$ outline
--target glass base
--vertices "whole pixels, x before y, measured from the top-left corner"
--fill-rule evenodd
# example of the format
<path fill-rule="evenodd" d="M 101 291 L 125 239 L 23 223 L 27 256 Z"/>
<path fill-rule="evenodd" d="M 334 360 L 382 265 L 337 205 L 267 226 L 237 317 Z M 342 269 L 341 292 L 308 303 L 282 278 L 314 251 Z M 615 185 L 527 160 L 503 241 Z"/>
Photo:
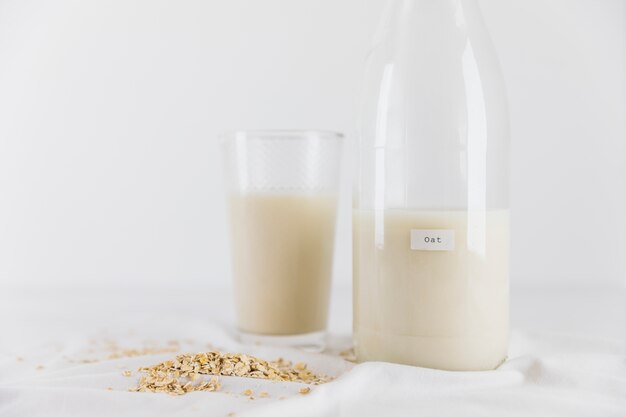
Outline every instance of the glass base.
<path fill-rule="evenodd" d="M 263 335 L 239 331 L 239 338 L 242 343 L 247 344 L 256 344 L 272 346 L 296 348 L 310 352 L 319 352 L 323 351 L 326 345 L 326 332 L 322 331 L 295 335 Z"/>

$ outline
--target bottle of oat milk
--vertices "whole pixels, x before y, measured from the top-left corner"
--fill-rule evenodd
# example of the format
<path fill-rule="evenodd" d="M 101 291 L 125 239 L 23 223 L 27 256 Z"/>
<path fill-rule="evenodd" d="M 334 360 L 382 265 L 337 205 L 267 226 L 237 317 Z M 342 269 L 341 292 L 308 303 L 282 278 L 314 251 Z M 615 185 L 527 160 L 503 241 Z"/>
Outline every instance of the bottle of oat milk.
<path fill-rule="evenodd" d="M 507 356 L 509 324 L 509 139 L 507 105 L 499 66 L 476 0 L 392 0 L 388 5 L 369 60 L 362 100 L 357 183 L 353 217 L 354 267 L 354 341 L 358 361 L 379 360 L 447 370 L 487 370 L 496 368 Z"/>

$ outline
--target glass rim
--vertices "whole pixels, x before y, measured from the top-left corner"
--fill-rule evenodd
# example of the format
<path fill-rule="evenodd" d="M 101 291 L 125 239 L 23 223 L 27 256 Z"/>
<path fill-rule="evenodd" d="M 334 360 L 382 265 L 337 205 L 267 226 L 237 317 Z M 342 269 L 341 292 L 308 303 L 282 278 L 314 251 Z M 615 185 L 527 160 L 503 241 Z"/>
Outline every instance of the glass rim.
<path fill-rule="evenodd" d="M 338 140 L 342 140 L 346 137 L 343 133 L 329 130 L 303 129 L 273 129 L 263 130 L 256 129 L 254 130 L 237 130 L 224 132 L 219 134 L 218 137 L 222 142 L 226 142 L 238 139 L 255 139 L 266 140 L 280 138 L 287 138 L 291 140 L 296 140 L 311 139 L 311 137 L 330 138 Z"/>

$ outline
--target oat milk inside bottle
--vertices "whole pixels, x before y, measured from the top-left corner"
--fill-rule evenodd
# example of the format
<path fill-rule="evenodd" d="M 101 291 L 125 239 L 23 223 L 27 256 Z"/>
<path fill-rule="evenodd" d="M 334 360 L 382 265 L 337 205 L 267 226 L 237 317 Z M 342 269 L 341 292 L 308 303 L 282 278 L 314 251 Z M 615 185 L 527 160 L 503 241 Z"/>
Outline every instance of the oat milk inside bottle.
<path fill-rule="evenodd" d="M 447 370 L 493 370 L 506 358 L 509 327 L 509 229 L 508 164 L 509 142 L 507 107 L 500 69 L 476 0 L 392 0 L 388 5 L 369 57 L 362 100 L 357 182 L 353 216 L 354 270 L 354 341 L 358 361 L 379 360 Z"/>

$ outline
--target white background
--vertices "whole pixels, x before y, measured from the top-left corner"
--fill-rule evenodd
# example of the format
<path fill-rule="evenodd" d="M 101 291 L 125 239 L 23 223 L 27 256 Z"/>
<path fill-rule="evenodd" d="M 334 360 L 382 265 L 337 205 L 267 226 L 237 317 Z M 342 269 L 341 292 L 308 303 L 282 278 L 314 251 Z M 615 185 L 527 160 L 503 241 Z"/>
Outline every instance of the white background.
<path fill-rule="evenodd" d="M 72 285 L 176 285 L 183 289 L 228 282 L 229 272 L 226 215 L 223 203 L 217 132 L 239 128 L 320 128 L 342 131 L 354 138 L 357 96 L 364 61 L 384 0 L 225 0 L 219 1 L 105 0 L 0 0 L 0 284 L 23 286 Z M 512 122 L 513 283 L 585 285 L 626 283 L 626 76 L 624 47 L 626 11 L 624 0 L 482 0 L 481 5 L 500 58 L 508 88 Z M 342 207 L 335 280 L 339 283 L 350 283 L 349 211 Z"/>

